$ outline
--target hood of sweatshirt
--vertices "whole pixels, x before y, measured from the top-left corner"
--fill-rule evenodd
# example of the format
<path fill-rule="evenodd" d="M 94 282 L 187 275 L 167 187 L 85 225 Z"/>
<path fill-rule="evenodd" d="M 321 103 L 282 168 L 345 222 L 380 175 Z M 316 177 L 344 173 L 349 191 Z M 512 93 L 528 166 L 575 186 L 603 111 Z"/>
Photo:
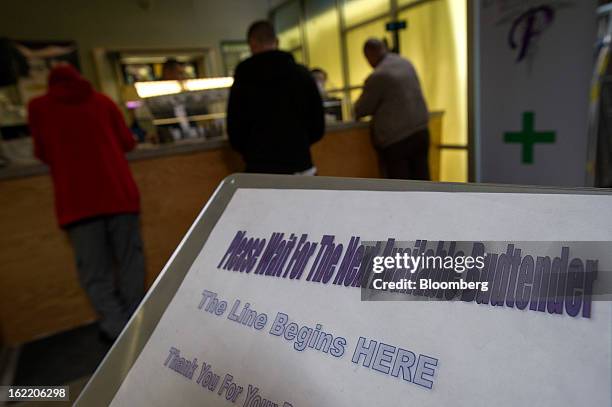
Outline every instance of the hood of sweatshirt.
<path fill-rule="evenodd" d="M 48 85 L 48 93 L 52 98 L 64 103 L 70 104 L 83 102 L 90 97 L 93 92 L 91 84 L 81 76 L 79 72 L 71 65 L 61 65 L 53 68 L 49 74 Z"/>
<path fill-rule="evenodd" d="M 293 74 L 295 71 L 296 63 L 292 55 L 286 52 L 278 50 L 272 50 L 253 55 L 249 58 L 241 63 L 240 70 L 240 74 L 246 79 L 251 79 L 263 81 L 273 81 L 278 78 Z"/>

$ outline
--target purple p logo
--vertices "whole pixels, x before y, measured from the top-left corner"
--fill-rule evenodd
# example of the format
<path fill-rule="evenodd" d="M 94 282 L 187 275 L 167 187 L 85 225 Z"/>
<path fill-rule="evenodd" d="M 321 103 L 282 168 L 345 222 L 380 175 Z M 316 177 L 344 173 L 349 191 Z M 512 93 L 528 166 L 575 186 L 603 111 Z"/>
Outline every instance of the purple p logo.
<path fill-rule="evenodd" d="M 520 15 L 513 21 L 508 37 L 509 45 L 513 50 L 519 48 L 519 52 L 516 61 L 519 62 L 524 59 L 527 54 L 532 41 L 541 34 L 548 25 L 553 21 L 555 13 L 552 7 L 545 5 L 531 8 Z"/>

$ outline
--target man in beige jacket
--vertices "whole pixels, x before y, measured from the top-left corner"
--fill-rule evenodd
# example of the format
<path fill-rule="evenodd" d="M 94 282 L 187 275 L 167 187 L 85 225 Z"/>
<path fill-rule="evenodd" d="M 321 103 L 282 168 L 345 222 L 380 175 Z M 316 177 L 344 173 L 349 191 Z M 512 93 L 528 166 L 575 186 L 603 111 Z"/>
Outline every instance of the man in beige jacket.
<path fill-rule="evenodd" d="M 356 117 L 372 116 L 371 129 L 372 142 L 378 153 L 384 175 L 389 178 L 429 180 L 428 155 L 429 142 L 428 121 L 428 110 L 421 89 L 417 73 L 412 63 L 396 54 L 387 51 L 386 45 L 379 39 L 369 39 L 364 46 L 365 57 L 374 70 L 365 82 L 362 93 L 354 106 Z"/>

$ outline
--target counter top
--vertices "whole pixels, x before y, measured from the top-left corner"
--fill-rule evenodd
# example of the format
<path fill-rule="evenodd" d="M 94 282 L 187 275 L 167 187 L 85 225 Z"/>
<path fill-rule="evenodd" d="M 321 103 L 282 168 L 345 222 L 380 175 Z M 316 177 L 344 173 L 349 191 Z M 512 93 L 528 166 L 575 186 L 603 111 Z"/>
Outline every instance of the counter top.
<path fill-rule="evenodd" d="M 134 161 L 183 154 L 187 154 L 221 148 L 228 147 L 228 142 L 226 138 L 217 138 L 215 139 L 202 139 L 182 140 L 178 142 L 160 145 L 144 144 L 139 144 L 135 150 L 127 154 L 128 161 Z M 40 162 L 35 164 L 13 165 L 9 165 L 0 169 L 0 180 L 3 180 L 33 176 L 48 173 L 48 167 Z M 343 122 L 326 124 L 326 133 L 331 133 L 348 130 L 355 129 L 367 128 L 369 124 L 367 121 L 358 121 L 354 122 Z M 429 113 L 432 116 L 437 116 L 443 113 L 437 111 Z"/>
<path fill-rule="evenodd" d="M 136 149 L 126 154 L 127 160 L 132 161 L 175 155 L 185 154 L 214 149 L 222 148 L 228 145 L 227 139 L 223 138 L 208 140 L 203 139 L 185 140 L 179 142 L 160 145 L 146 144 L 139 144 Z M 44 174 L 49 172 L 48 166 L 39 162 L 34 164 L 10 165 L 0 169 L 0 180 L 33 176 Z"/>
<path fill-rule="evenodd" d="M 183 154 L 187 154 L 219 148 L 228 147 L 228 142 L 226 138 L 218 138 L 214 139 L 202 139 L 182 140 L 178 142 L 160 145 L 144 144 L 139 144 L 135 150 L 127 154 L 128 161 L 132 161 L 162 157 Z M 4 168 L 0 168 L 0 180 L 3 180 L 33 176 L 48 173 L 48 168 L 45 164 L 39 163 L 34 164 L 14 165 L 10 164 Z M 331 132 L 368 127 L 368 122 L 342 122 L 342 123 L 327 124 L 326 132 Z"/>

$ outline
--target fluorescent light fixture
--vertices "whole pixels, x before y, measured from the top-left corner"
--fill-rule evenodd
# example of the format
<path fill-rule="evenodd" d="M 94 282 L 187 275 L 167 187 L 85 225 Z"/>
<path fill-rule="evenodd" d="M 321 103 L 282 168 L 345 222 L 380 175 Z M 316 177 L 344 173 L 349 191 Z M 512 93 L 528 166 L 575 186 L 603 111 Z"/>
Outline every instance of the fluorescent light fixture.
<path fill-rule="evenodd" d="M 152 81 L 150 82 L 137 82 L 134 84 L 137 93 L 139 97 L 144 98 L 157 96 L 174 94 L 182 92 L 182 87 L 179 81 Z"/>
<path fill-rule="evenodd" d="M 216 78 L 211 78 L 191 79 L 183 81 L 162 81 L 136 82 L 134 85 L 137 93 L 140 98 L 145 98 L 165 95 L 176 94 L 185 91 L 191 91 L 215 89 L 227 88 L 232 86 L 233 82 L 233 77 L 218 77 Z"/>
<path fill-rule="evenodd" d="M 202 90 L 214 89 L 225 88 L 231 87 L 233 83 L 233 77 L 217 77 L 215 78 L 210 78 L 192 79 L 184 81 L 183 84 L 184 88 L 189 91 Z"/>

